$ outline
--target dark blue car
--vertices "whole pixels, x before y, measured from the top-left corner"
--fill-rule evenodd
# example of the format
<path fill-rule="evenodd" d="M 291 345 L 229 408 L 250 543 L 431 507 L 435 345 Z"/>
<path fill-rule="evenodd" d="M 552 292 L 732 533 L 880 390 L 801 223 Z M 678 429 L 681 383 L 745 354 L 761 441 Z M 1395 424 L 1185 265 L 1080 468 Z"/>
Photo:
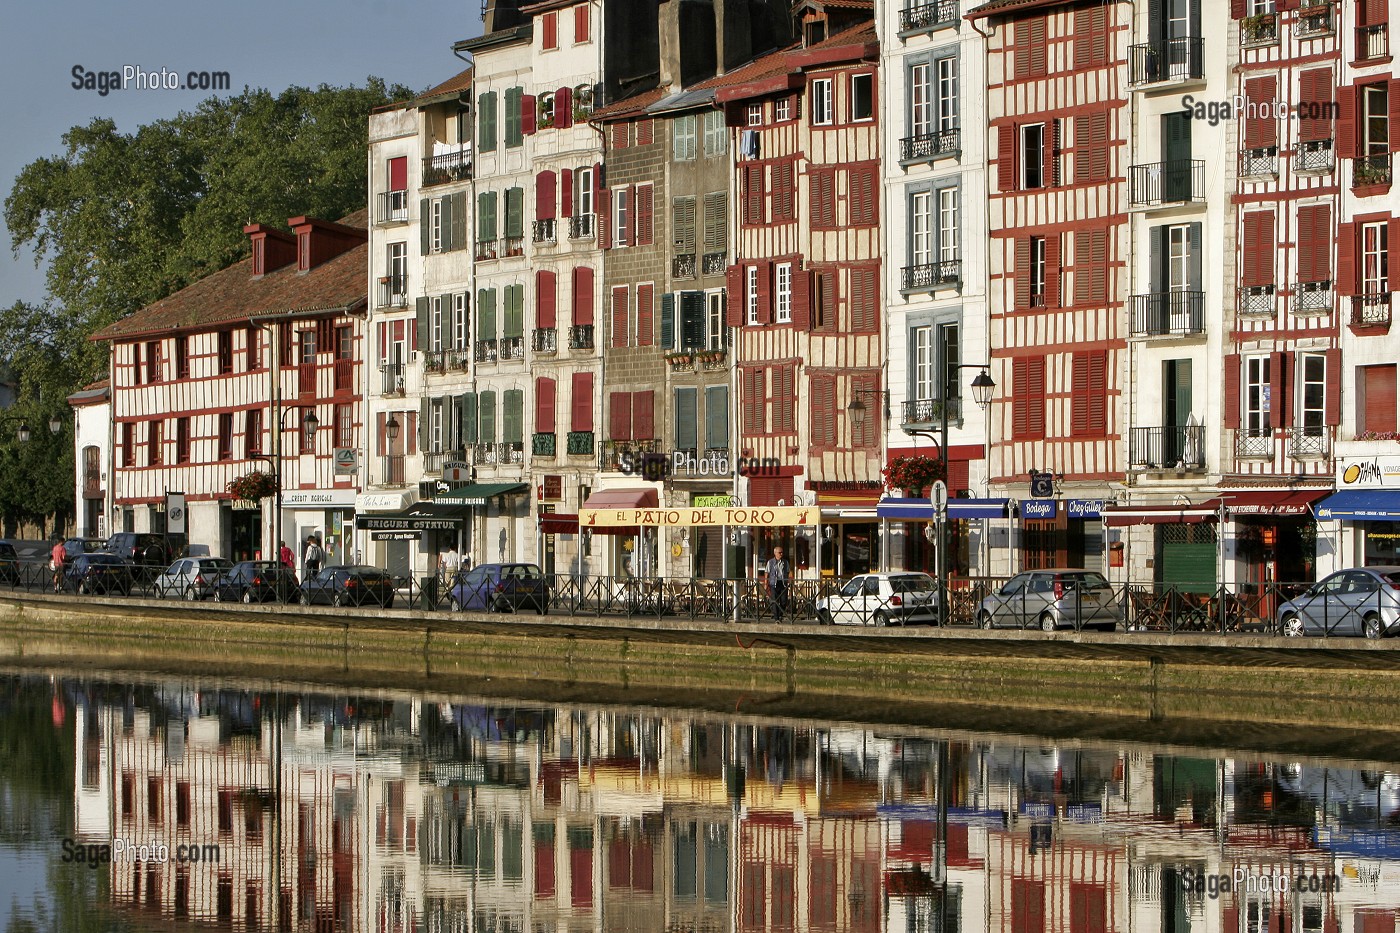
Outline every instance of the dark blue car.
<path fill-rule="evenodd" d="M 393 579 L 387 572 L 375 567 L 358 565 L 334 565 L 324 568 L 301 585 L 300 592 L 301 605 L 326 604 L 337 606 L 360 606 L 368 604 L 392 609 L 395 591 Z"/>
<path fill-rule="evenodd" d="M 548 602 L 547 583 L 538 565 L 521 563 L 494 563 L 479 565 L 469 570 L 461 572 L 449 592 L 451 609 L 456 610 L 475 609 L 489 611 L 515 611 L 529 609 L 543 615 Z"/>
<path fill-rule="evenodd" d="M 211 588 L 214 600 L 218 602 L 240 601 L 244 603 L 263 602 L 280 599 L 286 602 L 295 602 L 299 596 L 299 586 L 295 573 L 284 565 L 268 561 L 245 561 L 237 564 L 230 570 L 217 576 Z"/>
<path fill-rule="evenodd" d="M 65 563 L 63 573 L 63 585 L 66 590 L 71 590 L 79 594 L 130 595 L 133 582 L 132 564 L 115 555 L 104 553 L 84 553 Z"/>

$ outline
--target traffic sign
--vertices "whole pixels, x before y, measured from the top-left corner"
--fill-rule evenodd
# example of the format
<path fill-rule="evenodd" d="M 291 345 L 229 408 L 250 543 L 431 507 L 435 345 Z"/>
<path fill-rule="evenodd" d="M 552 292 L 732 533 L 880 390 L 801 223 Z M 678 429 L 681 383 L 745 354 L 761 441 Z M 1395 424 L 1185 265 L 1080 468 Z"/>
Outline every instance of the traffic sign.
<path fill-rule="evenodd" d="M 947 487 L 945 482 L 941 480 L 937 480 L 932 484 L 931 493 L 931 499 L 934 510 L 937 514 L 942 515 L 946 513 L 948 496 Z"/>

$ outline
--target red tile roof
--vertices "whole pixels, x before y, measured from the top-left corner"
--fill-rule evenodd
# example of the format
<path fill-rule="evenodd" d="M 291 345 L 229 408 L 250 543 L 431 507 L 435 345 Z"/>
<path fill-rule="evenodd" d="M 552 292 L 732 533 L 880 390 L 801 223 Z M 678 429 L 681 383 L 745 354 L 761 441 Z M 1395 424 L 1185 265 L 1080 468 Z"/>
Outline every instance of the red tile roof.
<path fill-rule="evenodd" d="M 473 69 L 468 67 L 453 77 L 419 95 L 416 102 L 423 102 L 433 98 L 457 93 L 471 86 L 473 78 Z"/>
<path fill-rule="evenodd" d="M 1020 10 L 1066 3 L 1070 0 L 990 0 L 974 8 L 966 14 L 966 18 L 971 19 L 983 18 L 1001 13 L 1008 13 Z"/>
<path fill-rule="evenodd" d="M 625 99 L 594 110 L 590 116 L 591 121 L 604 121 L 620 119 L 638 115 L 645 108 L 668 96 L 672 92 L 667 88 L 659 88 L 637 94 Z"/>
<path fill-rule="evenodd" d="M 799 43 L 772 52 L 736 69 L 696 85 L 694 89 L 713 88 L 738 88 L 755 82 L 785 74 L 796 74 L 802 69 L 804 61 L 822 57 L 822 53 L 832 52 L 851 46 L 870 45 L 877 41 L 875 26 L 872 21 L 865 21 L 852 26 L 813 45 L 804 47 Z"/>

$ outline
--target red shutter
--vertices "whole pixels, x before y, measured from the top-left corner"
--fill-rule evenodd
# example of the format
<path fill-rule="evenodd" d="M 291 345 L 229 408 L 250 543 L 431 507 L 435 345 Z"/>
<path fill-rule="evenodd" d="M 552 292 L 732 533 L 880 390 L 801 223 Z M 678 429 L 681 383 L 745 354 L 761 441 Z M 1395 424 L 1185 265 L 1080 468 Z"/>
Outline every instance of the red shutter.
<path fill-rule="evenodd" d="M 629 313 L 628 302 L 629 296 L 627 286 L 613 288 L 611 304 L 611 333 L 610 346 L 614 348 L 620 348 L 629 346 L 628 335 L 628 323 Z"/>
<path fill-rule="evenodd" d="M 646 118 L 638 121 L 636 125 L 636 144 L 639 146 L 651 145 L 654 140 L 654 127 L 652 119 Z"/>
<path fill-rule="evenodd" d="M 1016 127 L 1010 124 L 1003 124 L 997 128 L 998 137 L 997 164 L 998 189 L 1002 192 L 1008 192 L 1016 189 L 1015 156 Z"/>
<path fill-rule="evenodd" d="M 637 342 L 637 346 L 653 346 L 655 342 L 654 335 L 654 288 L 652 284 L 642 284 L 637 286 Z"/>
<path fill-rule="evenodd" d="M 609 393 L 609 438 L 616 441 L 632 439 L 632 417 L 631 404 L 632 396 L 630 392 L 613 391 Z"/>
<path fill-rule="evenodd" d="M 573 324 L 580 326 L 594 325 L 594 276 L 592 267 L 583 266 L 573 269 L 573 287 L 572 304 Z"/>
<path fill-rule="evenodd" d="M 1029 396 L 1028 359 L 1021 358 L 1013 360 L 1012 367 L 1012 439 L 1026 439 L 1029 435 L 1029 425 L 1028 416 L 1030 404 Z"/>
<path fill-rule="evenodd" d="M 1311 106 L 1304 107 L 1299 131 L 1300 141 L 1315 142 L 1332 138 L 1331 116 L 1334 84 L 1331 69 L 1325 67 L 1303 71 L 1300 76 L 1300 95 L 1302 102 Z"/>
<path fill-rule="evenodd" d="M 1364 384 L 1363 389 L 1364 423 L 1359 426 L 1361 430 L 1379 432 L 1395 432 L 1397 428 L 1397 390 L 1396 365 L 1362 366 Z M 1330 375 L 1333 366 L 1329 359 L 1328 366 Z"/>
<path fill-rule="evenodd" d="M 764 223 L 764 175 L 766 168 L 763 164 L 745 166 L 743 223 L 747 225 L 754 225 Z"/>
<path fill-rule="evenodd" d="M 571 417 L 571 430 L 588 432 L 594 429 L 592 400 L 593 376 L 592 372 L 576 372 L 572 374 Z"/>
<path fill-rule="evenodd" d="M 1400 258 L 1400 218 L 1393 217 L 1388 220 L 1387 241 L 1387 252 L 1396 254 Z M 1400 291 L 1400 263 L 1387 256 L 1387 288 L 1391 291 Z M 1395 132 L 1400 132 L 1400 124 L 1391 124 L 1397 128 Z"/>
<path fill-rule="evenodd" d="M 574 8 L 574 43 L 577 44 L 589 41 L 590 19 L 590 9 L 588 4 L 581 4 Z"/>
<path fill-rule="evenodd" d="M 646 390 L 633 393 L 632 400 L 633 439 L 642 440 L 655 439 L 656 432 L 654 422 L 654 390 Z"/>
<path fill-rule="evenodd" d="M 1274 215 L 1272 211 L 1252 211 L 1244 215 L 1243 228 L 1243 246 L 1244 250 L 1242 284 L 1246 286 L 1264 286 L 1274 283 Z"/>
<path fill-rule="evenodd" d="M 556 384 L 554 379 L 549 377 L 537 377 L 536 382 L 536 408 L 535 431 L 541 433 L 554 433 L 556 429 Z"/>
<path fill-rule="evenodd" d="M 1331 254 L 1330 205 L 1324 204 L 1299 206 L 1297 218 L 1297 243 L 1299 279 L 1304 282 L 1321 282 L 1331 280 Z"/>
<path fill-rule="evenodd" d="M 536 131 L 536 115 L 537 99 L 535 95 L 523 95 L 521 99 L 521 116 L 522 132 L 526 135 L 533 135 Z"/>
<path fill-rule="evenodd" d="M 1108 371 L 1108 356 L 1106 352 L 1100 351 L 1089 355 L 1087 393 L 1090 399 L 1090 405 L 1088 413 L 1088 431 L 1093 436 L 1102 437 L 1107 435 L 1108 407 L 1108 393 L 1107 389 Z"/>
<path fill-rule="evenodd" d="M 1276 98 L 1277 80 L 1276 76 L 1269 75 L 1246 81 L 1247 114 L 1245 122 L 1245 148 L 1250 149 L 1260 149 L 1277 145 L 1277 123 L 1269 106 Z M 1262 115 L 1267 111 L 1268 115 Z"/>
<path fill-rule="evenodd" d="M 1353 221 L 1339 224 L 1337 236 L 1337 272 L 1335 288 L 1339 295 L 1352 295 L 1356 293 L 1358 284 L 1358 271 L 1356 259 L 1358 234 L 1358 226 Z"/>
<path fill-rule="evenodd" d="M 1014 311 L 1028 310 L 1031 306 L 1031 257 L 1030 238 L 1020 237 L 1014 241 L 1014 267 L 1015 271 L 1014 288 Z"/>
<path fill-rule="evenodd" d="M 800 261 L 793 262 L 791 303 L 792 309 L 792 320 L 797 329 L 801 331 L 810 330 L 812 318 L 811 311 L 811 271 L 802 269 Z"/>
<path fill-rule="evenodd" d="M 649 184 L 637 187 L 637 200 L 635 206 L 636 228 L 636 245 L 649 245 L 653 243 L 654 186 Z"/>
<path fill-rule="evenodd" d="M 1292 422 L 1288 410 L 1290 408 L 1289 399 L 1286 394 L 1291 387 L 1292 380 L 1287 378 L 1285 371 L 1293 355 L 1280 352 L 1270 353 L 1270 425 L 1277 428 Z"/>
<path fill-rule="evenodd" d="M 551 11 L 542 16 L 542 48 L 546 50 L 558 49 L 557 11 Z"/>
<path fill-rule="evenodd" d="M 1059 233 L 1051 233 L 1045 237 L 1045 303 L 1047 307 L 1056 308 L 1061 306 L 1061 238 Z"/>
<path fill-rule="evenodd" d="M 572 100 L 572 88 L 566 86 L 559 88 L 555 95 L 554 104 L 555 125 L 562 129 L 569 128 L 573 125 Z"/>
<path fill-rule="evenodd" d="M 382 455 L 387 454 L 386 440 L 387 438 L 386 430 L 387 412 L 381 411 L 376 414 L 376 446 L 375 450 L 377 454 Z"/>
<path fill-rule="evenodd" d="M 556 277 L 554 271 L 542 270 L 537 272 L 536 289 L 536 328 L 551 329 L 556 327 L 557 310 Z"/>
<path fill-rule="evenodd" d="M 771 299 L 773 266 L 772 262 L 765 262 L 758 265 L 757 286 L 757 323 L 762 324 L 768 324 L 772 322 L 772 304 Z"/>
<path fill-rule="evenodd" d="M 407 189 L 407 157 L 396 157 L 388 160 L 389 182 L 389 191 L 403 191 Z"/>
<path fill-rule="evenodd" d="M 1342 362 L 1340 349 L 1333 348 L 1325 351 L 1325 395 L 1324 420 L 1327 425 L 1339 425 L 1341 420 L 1341 376 Z"/>
<path fill-rule="evenodd" d="M 1090 360 L 1092 353 L 1074 353 L 1072 357 L 1072 380 L 1075 390 L 1071 398 L 1071 435 L 1076 436 L 1088 436 L 1093 433 L 1090 428 L 1091 394 L 1088 390 L 1091 369 Z"/>
<path fill-rule="evenodd" d="M 1028 428 L 1034 438 L 1043 438 L 1045 434 L 1046 380 L 1046 362 L 1044 356 L 1028 360 L 1028 372 L 1027 376 L 1029 392 L 1028 396 L 1029 406 L 1027 415 L 1028 421 Z"/>
<path fill-rule="evenodd" d="M 1241 357 L 1237 354 L 1230 354 L 1225 357 L 1224 374 L 1224 419 L 1226 428 L 1238 428 L 1241 423 Z"/>
<path fill-rule="evenodd" d="M 409 456 L 417 455 L 418 447 L 418 412 L 411 410 L 404 413 L 404 424 L 401 436 L 405 438 L 405 448 L 404 453 Z"/>
<path fill-rule="evenodd" d="M 597 192 L 595 198 L 595 221 L 597 228 L 597 242 L 599 248 L 606 249 L 612 247 L 612 202 L 611 191 L 605 188 L 600 188 Z"/>
<path fill-rule="evenodd" d="M 407 325 L 409 333 L 409 349 L 416 352 L 419 348 L 419 342 L 418 323 L 415 317 L 407 321 Z"/>
<path fill-rule="evenodd" d="M 726 296 L 726 325 L 732 327 L 739 327 L 744 325 L 743 284 L 743 266 L 733 265 L 726 270 L 727 287 Z"/>
<path fill-rule="evenodd" d="M 1400 79 L 1391 78 L 1388 83 L 1389 137 L 1389 147 L 1391 152 L 1400 151 Z"/>
<path fill-rule="evenodd" d="M 637 244 L 637 230 L 638 216 L 636 186 L 630 184 L 626 189 L 626 201 L 627 205 L 626 222 L 622 231 L 622 240 L 615 245 L 621 246 L 628 246 Z"/>
<path fill-rule="evenodd" d="M 836 408 L 836 381 L 833 375 L 825 373 L 812 374 L 810 382 L 811 404 L 811 432 L 813 446 L 832 447 L 839 443 L 838 415 Z"/>
<path fill-rule="evenodd" d="M 556 192 L 554 171 L 545 170 L 536 175 L 536 218 L 540 220 L 554 219 L 556 215 L 556 207 L 555 200 Z"/>
<path fill-rule="evenodd" d="M 1232 19 L 1243 19 L 1247 14 L 1247 0 L 1230 0 L 1230 13 Z"/>
<path fill-rule="evenodd" d="M 565 168 L 560 171 L 560 216 L 566 218 L 571 217 L 573 212 L 573 170 Z"/>
<path fill-rule="evenodd" d="M 1358 151 L 1357 122 L 1356 117 L 1357 113 L 1358 89 L 1354 86 L 1337 88 L 1336 144 L 1338 157 L 1354 158 Z"/>

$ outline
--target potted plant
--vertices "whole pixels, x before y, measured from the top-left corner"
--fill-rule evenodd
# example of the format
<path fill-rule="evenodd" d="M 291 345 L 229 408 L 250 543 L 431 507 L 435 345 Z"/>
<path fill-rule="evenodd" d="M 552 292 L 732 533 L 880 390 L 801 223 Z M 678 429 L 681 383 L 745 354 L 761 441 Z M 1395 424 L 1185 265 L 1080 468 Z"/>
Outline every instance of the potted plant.
<path fill-rule="evenodd" d="M 890 489 L 909 491 L 916 495 L 937 480 L 944 479 L 945 472 L 942 460 L 920 455 L 894 457 L 882 471 L 885 486 Z"/>
<path fill-rule="evenodd" d="M 1241 22 L 1241 27 L 1248 41 L 1259 41 L 1274 38 L 1275 15 L 1271 13 L 1259 13 L 1244 18 Z"/>
<path fill-rule="evenodd" d="M 231 480 L 227 486 L 227 490 L 237 498 L 251 502 L 257 502 L 276 493 L 279 485 L 276 476 L 269 472 L 256 471 Z"/>

